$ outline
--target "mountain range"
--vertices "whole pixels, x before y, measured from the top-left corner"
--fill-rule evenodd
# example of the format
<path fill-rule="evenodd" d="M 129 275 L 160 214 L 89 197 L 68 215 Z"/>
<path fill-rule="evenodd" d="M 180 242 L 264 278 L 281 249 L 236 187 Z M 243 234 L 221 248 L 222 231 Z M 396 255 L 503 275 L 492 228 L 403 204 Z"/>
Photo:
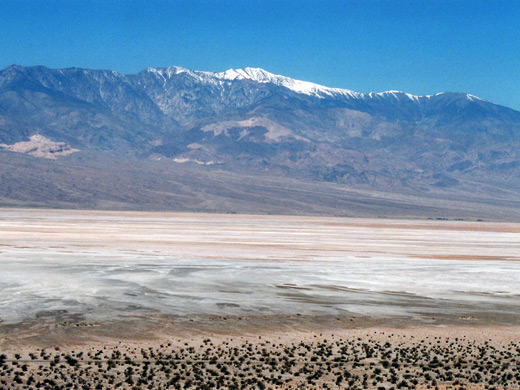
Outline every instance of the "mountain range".
<path fill-rule="evenodd" d="M 273 74 L 258 68 L 233 69 L 223 72 L 205 72 L 176 67 L 146 69 L 139 73 L 127 75 L 108 70 L 54 69 L 13 65 L 0 71 L 0 205 L 9 206 L 182 210 L 226 212 L 244 212 L 452 218 L 520 219 L 520 113 L 469 94 L 447 92 L 421 96 L 395 91 L 365 94 L 344 89 L 332 88 Z"/>

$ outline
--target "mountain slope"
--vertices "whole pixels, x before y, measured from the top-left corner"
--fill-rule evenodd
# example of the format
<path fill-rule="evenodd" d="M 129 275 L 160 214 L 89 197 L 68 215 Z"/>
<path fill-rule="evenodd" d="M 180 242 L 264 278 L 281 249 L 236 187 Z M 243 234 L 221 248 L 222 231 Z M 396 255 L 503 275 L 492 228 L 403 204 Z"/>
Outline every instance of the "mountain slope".
<path fill-rule="evenodd" d="M 219 172 L 241 173 L 256 172 L 256 176 L 287 178 L 302 182 L 330 182 L 353 188 L 431 197 L 435 194 L 450 196 L 470 192 L 486 198 L 502 197 L 516 201 L 515 191 L 520 189 L 520 112 L 462 93 L 442 93 L 424 96 L 416 96 L 396 91 L 365 94 L 292 79 L 255 68 L 236 69 L 218 73 L 194 71 L 179 67 L 150 68 L 132 76 L 106 70 L 68 69 L 51 69 L 44 67 L 24 67 L 14 65 L 0 71 L 0 149 L 5 157 L 18 153 L 31 164 L 37 165 L 41 158 L 57 159 L 55 164 L 72 163 L 82 167 L 97 159 L 110 159 L 149 162 L 160 160 L 180 170 L 192 165 L 204 171 L 217 166 Z"/>

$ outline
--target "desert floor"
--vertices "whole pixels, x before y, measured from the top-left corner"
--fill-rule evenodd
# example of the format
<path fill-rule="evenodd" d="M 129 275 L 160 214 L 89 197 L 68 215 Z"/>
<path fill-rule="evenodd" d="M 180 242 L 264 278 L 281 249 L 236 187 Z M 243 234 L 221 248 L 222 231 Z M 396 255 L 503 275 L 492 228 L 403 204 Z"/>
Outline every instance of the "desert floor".
<path fill-rule="evenodd" d="M 0 364 L 0 387 L 33 386 L 52 386 L 42 381 L 56 370 L 55 386 L 65 385 L 71 374 L 101 388 L 123 387 L 166 388 L 176 370 L 164 371 L 153 379 L 138 382 L 144 373 L 125 373 L 128 360 L 107 377 L 75 374 L 76 366 L 97 364 L 86 355 L 98 353 L 108 361 L 116 350 L 138 364 L 157 363 L 158 356 L 193 362 L 205 359 L 226 367 L 232 344 L 235 352 L 252 363 L 275 356 L 319 361 L 324 354 L 340 366 L 335 372 L 324 360 L 321 374 L 305 370 L 299 373 L 276 366 L 276 381 L 266 374 L 265 385 L 275 388 L 330 387 L 386 388 L 456 386 L 517 388 L 520 330 L 520 224 L 486 222 L 347 219 L 343 218 L 43 210 L 1 209 L 0 214 L 0 347 L 7 360 Z M 471 365 L 472 372 L 455 376 L 438 371 L 425 377 L 425 370 L 407 369 L 406 361 L 383 374 L 374 374 L 374 367 L 397 356 L 439 370 L 434 355 L 445 360 L 450 356 L 464 360 L 457 369 Z M 257 382 L 239 375 L 243 372 L 234 366 L 229 382 L 213 383 L 210 387 L 263 388 Z M 490 355 L 485 359 L 507 365 L 505 379 L 490 368 L 484 375 L 477 364 L 483 346 Z M 200 388 L 210 382 L 193 375 L 194 366 L 169 385 Z M 348 375 L 342 370 L 346 354 L 359 363 Z M 29 385 L 21 370 L 14 382 L 14 374 L 23 367 L 35 376 Z M 141 349 L 153 348 L 154 353 L 144 360 Z M 263 379 L 266 366 L 252 370 Z M 215 355 L 205 354 L 210 338 Z M 391 354 L 383 347 L 388 340 L 392 348 Z M 57 356 L 60 361 L 44 370 Z M 437 340 L 444 346 L 435 352 Z"/>

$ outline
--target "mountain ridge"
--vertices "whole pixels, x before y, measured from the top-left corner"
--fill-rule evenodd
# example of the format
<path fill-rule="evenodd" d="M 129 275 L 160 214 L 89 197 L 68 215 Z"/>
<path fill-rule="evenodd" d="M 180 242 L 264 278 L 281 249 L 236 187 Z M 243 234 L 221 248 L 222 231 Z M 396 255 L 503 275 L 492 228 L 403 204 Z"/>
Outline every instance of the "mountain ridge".
<path fill-rule="evenodd" d="M 362 93 L 324 86 L 273 74 L 258 68 L 233 69 L 222 72 L 202 72 L 179 67 L 149 68 L 135 74 L 123 74 L 110 70 L 94 70 L 78 68 L 54 69 L 41 66 L 27 67 L 12 65 L 0 71 L 0 152 L 5 158 L 17 152 L 31 164 L 38 158 L 52 158 L 55 164 L 86 164 L 92 159 L 160 161 L 177 169 L 193 164 L 199 169 L 212 171 L 213 167 L 240 175 L 244 172 L 255 172 L 261 177 L 284 177 L 303 182 L 333 183 L 347 187 L 398 193 L 412 192 L 425 198 L 440 191 L 446 195 L 466 193 L 470 187 L 488 199 L 500 191 L 510 194 L 520 187 L 520 112 L 464 93 L 443 92 L 431 95 L 417 96 L 398 91 Z"/>
<path fill-rule="evenodd" d="M 0 72 L 7 71 L 11 69 L 41 69 L 62 71 L 77 71 L 100 72 L 120 77 L 133 76 L 147 72 L 158 74 L 164 77 L 164 73 L 170 78 L 174 75 L 185 73 L 193 77 L 198 76 L 200 81 L 205 81 L 203 76 L 206 76 L 206 81 L 212 78 L 226 81 L 243 80 L 245 79 L 262 83 L 271 83 L 283 86 L 296 92 L 320 97 L 319 93 L 327 91 L 331 96 L 335 93 L 349 97 L 362 99 L 365 98 L 386 97 L 391 96 L 398 100 L 400 96 L 404 96 L 413 101 L 435 97 L 446 94 L 455 94 L 464 96 L 470 100 L 476 100 L 491 103 L 493 103 L 489 101 L 468 93 L 445 91 L 424 95 L 417 95 L 411 94 L 402 90 L 373 91 L 365 93 L 359 92 L 344 88 L 330 87 L 308 81 L 299 80 L 285 76 L 272 73 L 261 68 L 248 67 L 244 68 L 231 68 L 222 72 L 202 71 L 186 68 L 180 66 L 158 67 L 149 67 L 136 73 L 121 73 L 113 70 L 103 69 L 92 69 L 76 67 L 57 69 L 50 68 L 42 65 L 28 66 L 24 66 L 14 64 L 4 67 Z M 510 107 L 502 106 L 502 107 L 517 111 Z M 302 86 L 295 89 L 294 85 Z"/>

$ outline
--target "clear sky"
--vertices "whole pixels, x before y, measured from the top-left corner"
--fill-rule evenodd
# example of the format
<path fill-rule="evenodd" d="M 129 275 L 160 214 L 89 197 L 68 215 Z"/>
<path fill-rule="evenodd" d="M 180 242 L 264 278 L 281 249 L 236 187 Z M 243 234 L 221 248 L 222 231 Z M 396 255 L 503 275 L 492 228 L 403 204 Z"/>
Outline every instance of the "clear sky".
<path fill-rule="evenodd" d="M 125 73 L 134 73 L 148 67 L 163 67 L 174 65 L 200 70 L 222 71 L 230 68 L 261 67 L 271 72 L 330 86 L 350 89 L 361 92 L 392 90 L 401 90 L 416 94 L 429 94 L 444 91 L 467 92 L 488 100 L 520 110 L 520 0 L 501 1 L 459 0 L 236 0 L 232 1 L 208 0 L 161 1 L 153 0 L 0 0 L 0 69 L 10 64 L 41 65 L 56 68 L 73 66 L 100 69 L 110 69 Z"/>

